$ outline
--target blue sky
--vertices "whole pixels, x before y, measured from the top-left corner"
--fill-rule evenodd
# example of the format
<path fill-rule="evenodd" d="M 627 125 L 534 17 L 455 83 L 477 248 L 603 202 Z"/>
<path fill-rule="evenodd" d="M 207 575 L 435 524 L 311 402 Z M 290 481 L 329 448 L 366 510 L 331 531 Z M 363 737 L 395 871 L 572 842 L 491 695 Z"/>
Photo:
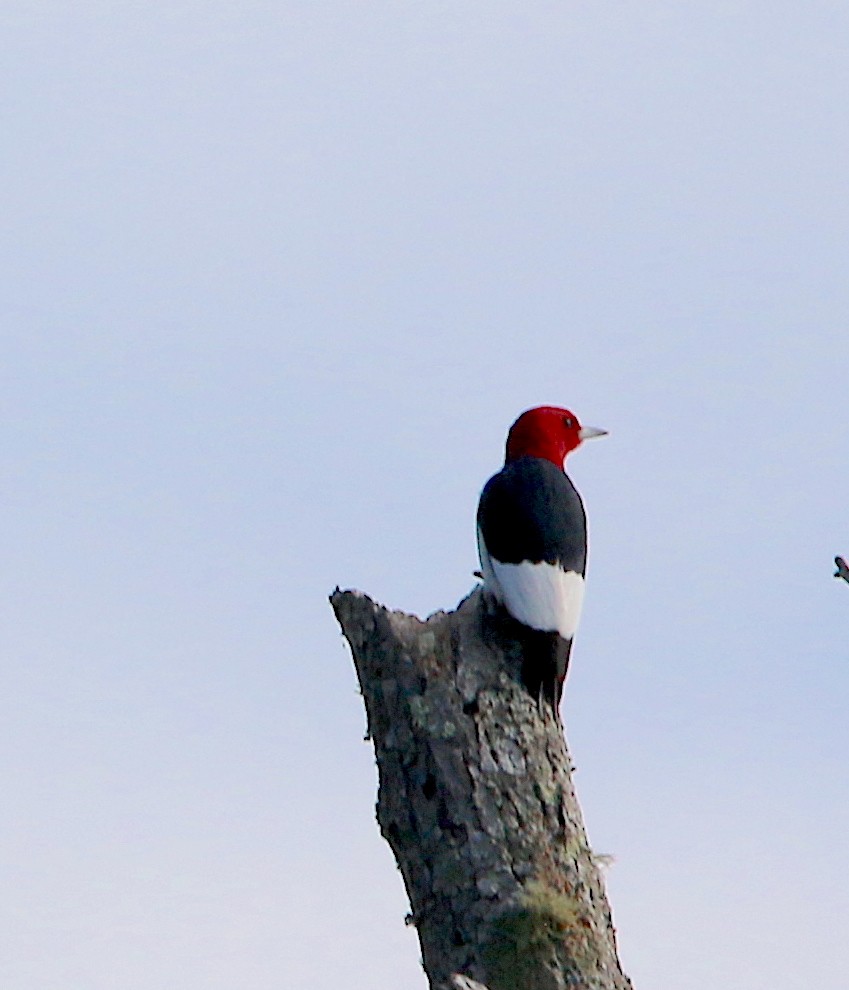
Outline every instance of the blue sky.
<path fill-rule="evenodd" d="M 506 428 L 529 405 L 561 403 L 612 434 L 569 459 L 591 521 L 587 600 L 567 685 L 564 715 L 592 845 L 617 859 L 607 876 L 624 965 L 638 989 L 843 990 L 847 965 L 849 588 L 831 578 L 831 557 L 849 551 L 846 387 L 849 364 L 848 11 L 834 3 L 425 3 L 9 3 L 0 12 L 4 116 L 0 429 L 3 447 L 0 597 L 0 878 L 0 983 L 9 990 L 311 987 L 380 990 L 425 986 L 400 880 L 373 819 L 376 781 L 353 671 L 325 598 L 338 583 L 419 615 L 454 605 L 473 585 L 475 503 L 484 480 L 499 467 Z"/>

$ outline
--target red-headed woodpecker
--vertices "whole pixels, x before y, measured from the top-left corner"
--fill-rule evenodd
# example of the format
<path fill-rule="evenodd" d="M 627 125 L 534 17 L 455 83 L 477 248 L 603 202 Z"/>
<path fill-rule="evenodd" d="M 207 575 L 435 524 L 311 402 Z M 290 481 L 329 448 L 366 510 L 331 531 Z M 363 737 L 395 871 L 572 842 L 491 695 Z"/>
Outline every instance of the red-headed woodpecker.
<path fill-rule="evenodd" d="M 545 406 L 525 411 L 512 426 L 507 437 L 505 467 L 488 481 L 482 492 L 477 513 L 479 554 L 485 590 L 520 624 L 523 653 L 522 680 L 533 697 L 545 696 L 557 711 L 582 604 L 587 551 L 586 519 L 582 500 L 565 472 L 565 457 L 586 439 L 605 435 L 607 431 L 581 425 L 575 414 L 563 408 Z"/>

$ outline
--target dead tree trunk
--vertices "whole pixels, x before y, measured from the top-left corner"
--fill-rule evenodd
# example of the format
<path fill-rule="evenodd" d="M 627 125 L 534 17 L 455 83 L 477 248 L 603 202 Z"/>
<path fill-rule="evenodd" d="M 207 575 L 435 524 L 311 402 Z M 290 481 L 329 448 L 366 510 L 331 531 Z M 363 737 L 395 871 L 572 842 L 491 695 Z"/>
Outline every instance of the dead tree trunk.
<path fill-rule="evenodd" d="M 378 822 L 394 853 L 411 902 L 410 922 L 418 929 L 425 970 L 433 990 L 459 986 L 452 975 L 465 974 L 492 990 L 628 990 L 632 985 L 620 968 L 611 916 L 597 862 L 589 845 L 571 779 L 571 765 L 561 726 L 548 706 L 532 699 L 517 680 L 522 657 L 501 612 L 476 591 L 452 613 L 436 613 L 426 621 L 381 607 L 360 592 L 336 590 L 330 600 L 354 656 L 379 771 Z"/>

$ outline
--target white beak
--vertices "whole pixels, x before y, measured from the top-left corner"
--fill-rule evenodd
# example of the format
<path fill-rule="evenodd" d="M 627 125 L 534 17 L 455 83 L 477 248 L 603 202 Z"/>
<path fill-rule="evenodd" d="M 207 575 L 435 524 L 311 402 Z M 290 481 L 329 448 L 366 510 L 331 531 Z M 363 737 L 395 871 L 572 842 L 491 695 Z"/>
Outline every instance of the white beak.
<path fill-rule="evenodd" d="M 579 434 L 580 440 L 582 441 L 603 436 L 608 435 L 608 431 L 603 429 L 585 426 L 580 429 Z"/>

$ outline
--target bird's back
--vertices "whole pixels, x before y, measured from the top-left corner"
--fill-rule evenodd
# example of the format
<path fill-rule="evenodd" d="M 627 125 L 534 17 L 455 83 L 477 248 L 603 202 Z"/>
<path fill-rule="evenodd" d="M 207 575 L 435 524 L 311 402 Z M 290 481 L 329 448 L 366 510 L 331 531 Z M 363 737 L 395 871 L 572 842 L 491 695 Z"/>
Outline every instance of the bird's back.
<path fill-rule="evenodd" d="M 536 457 L 521 457 L 509 463 L 485 485 L 478 508 L 478 525 L 488 553 L 502 563 L 517 564 L 526 560 L 560 565 L 562 569 L 584 575 L 586 568 L 586 517 L 580 496 L 565 473 L 549 460 Z"/>

